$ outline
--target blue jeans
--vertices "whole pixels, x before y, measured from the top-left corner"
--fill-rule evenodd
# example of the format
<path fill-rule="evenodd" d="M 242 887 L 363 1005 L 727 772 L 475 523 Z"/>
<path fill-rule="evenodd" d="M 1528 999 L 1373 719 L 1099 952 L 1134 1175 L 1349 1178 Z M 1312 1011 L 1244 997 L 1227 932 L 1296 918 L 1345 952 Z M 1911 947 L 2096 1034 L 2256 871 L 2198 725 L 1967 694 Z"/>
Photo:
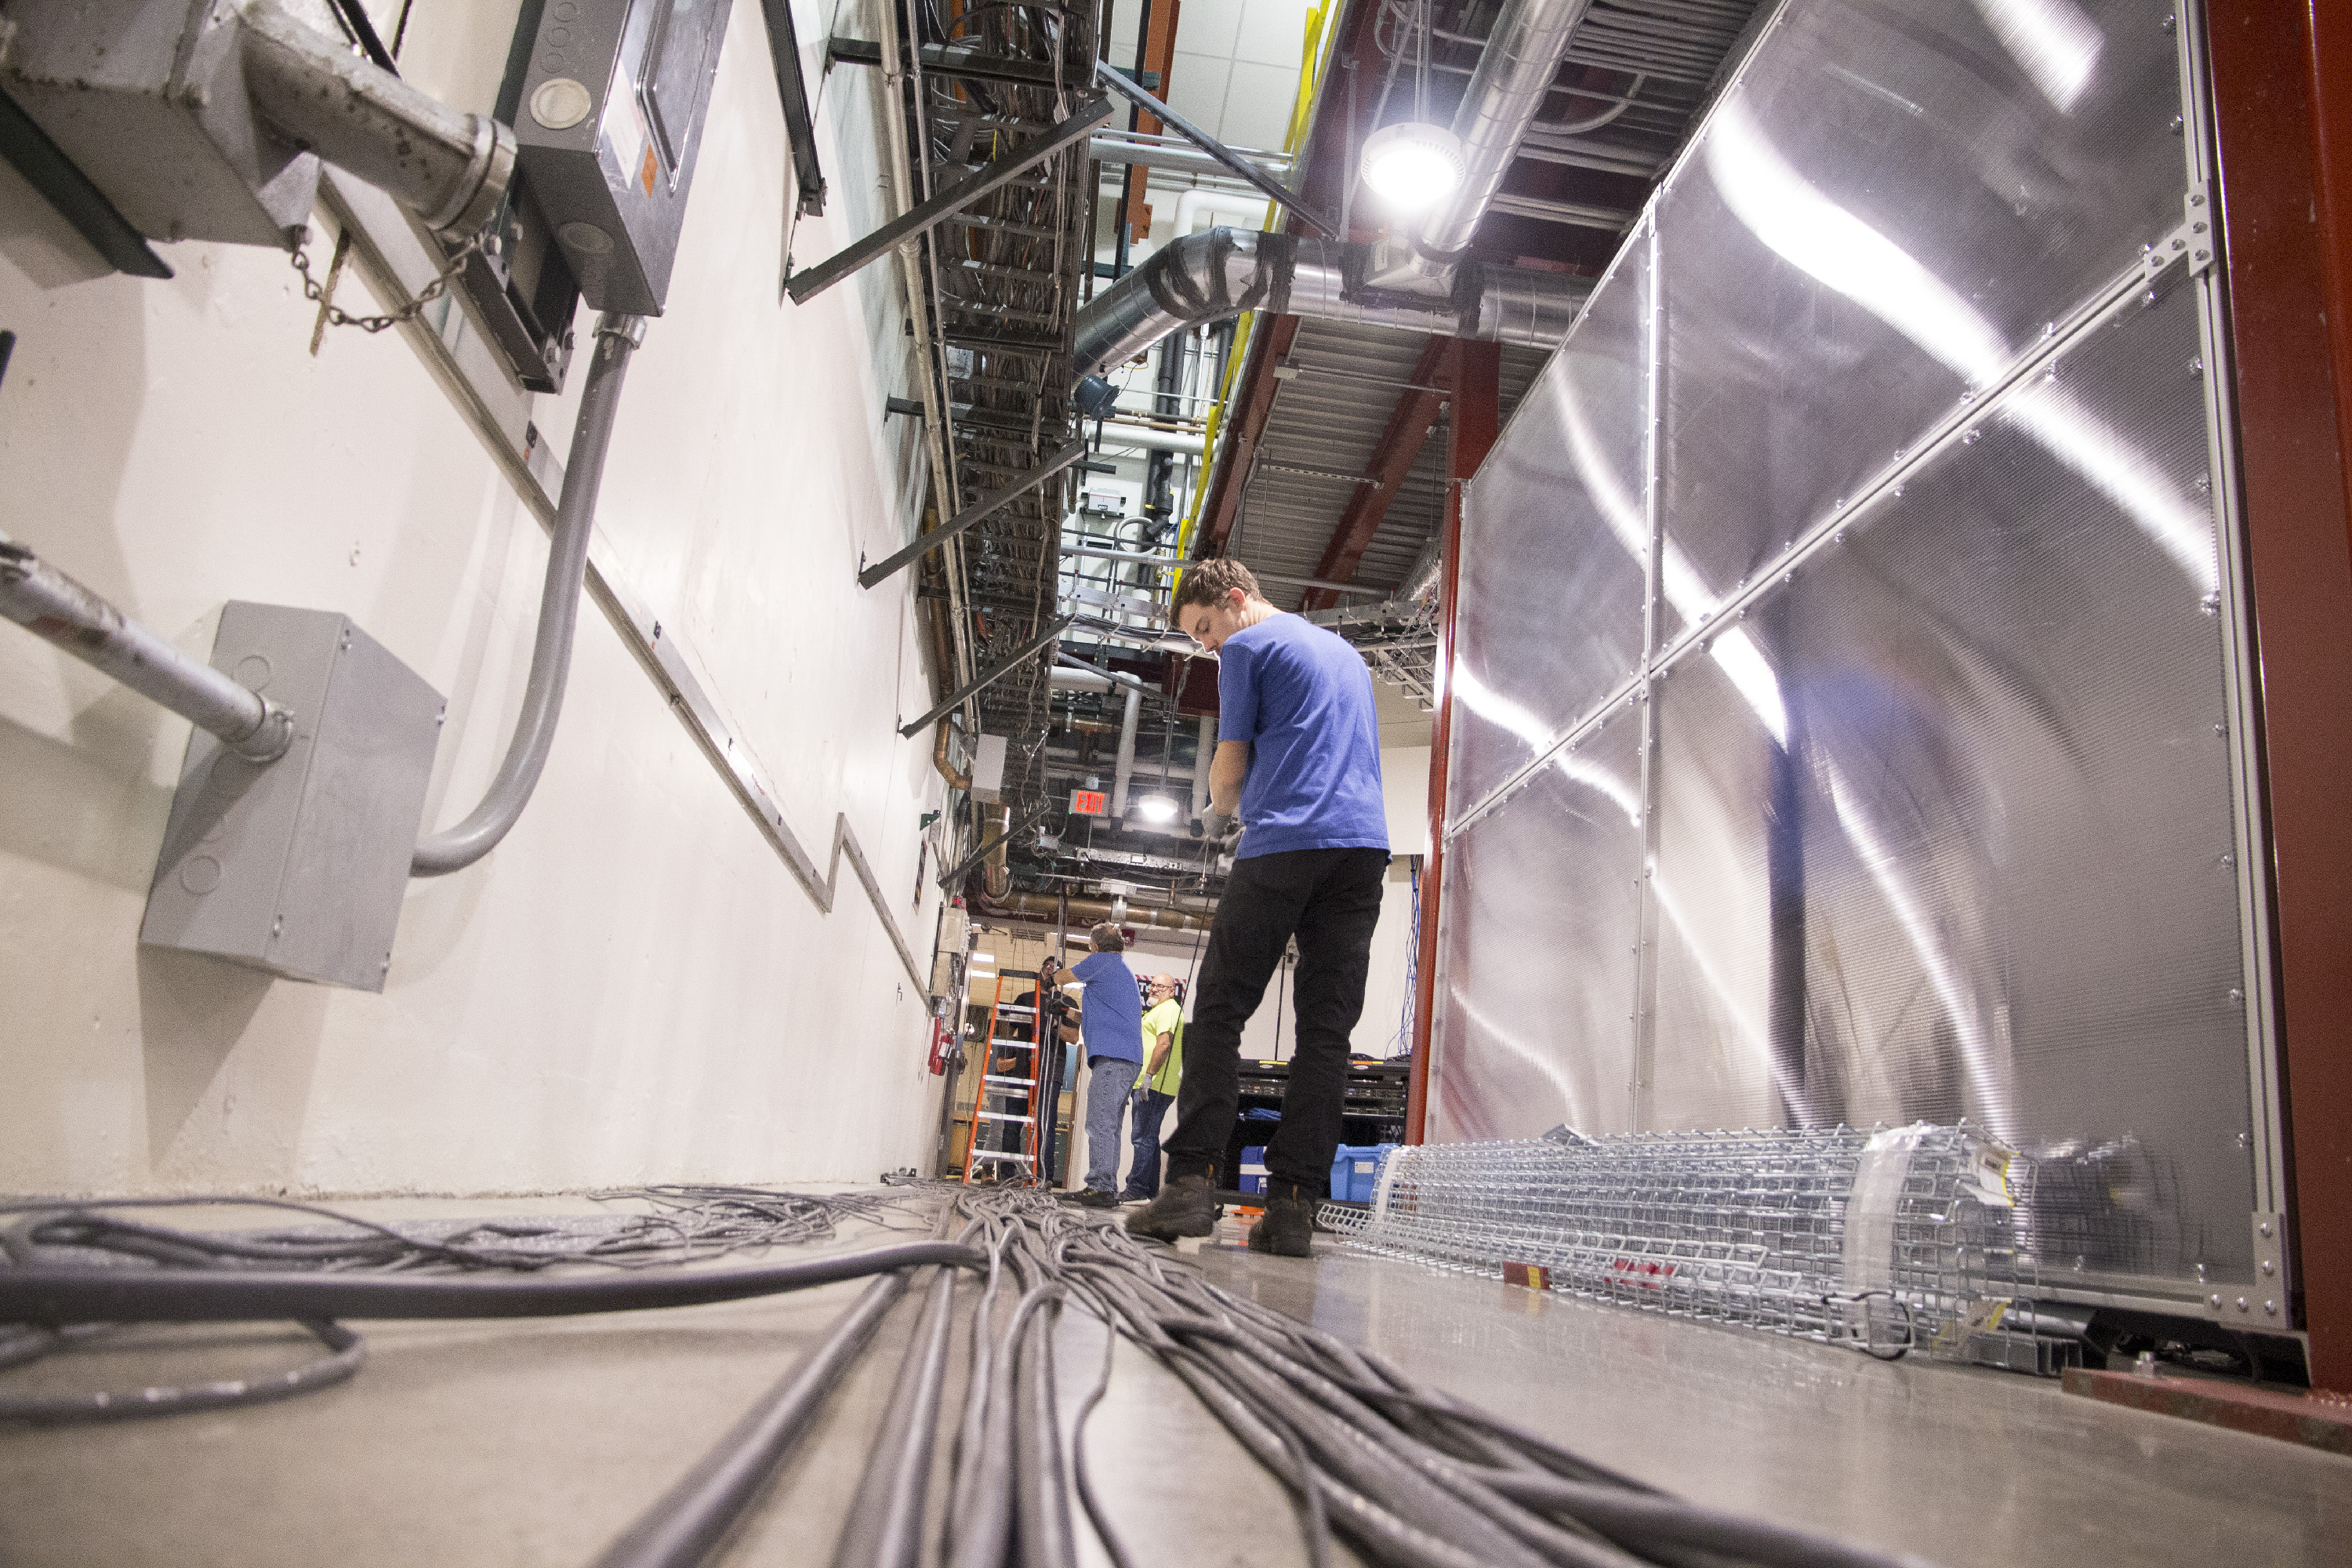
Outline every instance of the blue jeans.
<path fill-rule="evenodd" d="M 1130 1089 L 1141 1067 L 1139 1061 L 1103 1056 L 1088 1058 L 1091 1079 L 1088 1089 L 1087 1119 L 1088 1169 L 1086 1184 L 1088 1189 L 1109 1193 L 1116 1188 L 1121 1145 L 1120 1122 Z"/>
<path fill-rule="evenodd" d="M 1166 1111 L 1177 1097 L 1147 1089 L 1137 1092 L 1134 1102 L 1134 1118 L 1131 1133 L 1133 1158 L 1122 1195 L 1126 1199 L 1150 1199 L 1157 1195 L 1160 1184 L 1160 1132 Z"/>

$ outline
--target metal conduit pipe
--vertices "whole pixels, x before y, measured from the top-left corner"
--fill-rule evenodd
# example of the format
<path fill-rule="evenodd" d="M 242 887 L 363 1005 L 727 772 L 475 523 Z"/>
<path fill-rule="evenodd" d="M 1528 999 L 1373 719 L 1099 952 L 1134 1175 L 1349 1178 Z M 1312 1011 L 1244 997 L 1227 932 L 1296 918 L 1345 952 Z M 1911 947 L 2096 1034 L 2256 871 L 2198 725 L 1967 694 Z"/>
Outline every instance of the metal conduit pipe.
<path fill-rule="evenodd" d="M 1125 700 L 1115 763 L 1109 813 L 1114 820 L 1124 817 L 1135 762 L 1135 750 L 1141 697 L 1137 688 L 1129 687 L 1125 689 Z"/>
<path fill-rule="evenodd" d="M 1255 310 L 1549 349 L 1564 337 L 1591 287 L 1591 279 L 1472 262 L 1459 267 L 1450 296 L 1377 289 L 1365 281 L 1372 253 L 1370 246 L 1219 227 L 1170 242 L 1080 310 L 1073 362 L 1080 377 L 1096 376 L 1135 357 L 1173 331 Z"/>
<path fill-rule="evenodd" d="M 551 751 L 566 687 L 598 494 L 628 362 L 644 337 L 645 319 L 632 315 L 609 312 L 598 318 L 588 378 L 580 408 L 553 526 L 532 658 L 520 715 L 505 757 L 478 806 L 457 826 L 422 839 L 412 857 L 411 876 L 437 876 L 462 869 L 488 855 L 514 826 L 534 789 Z"/>
<path fill-rule="evenodd" d="M 1420 227 L 1413 239 L 1413 270 L 1436 286 L 1451 279 L 1501 186 L 1506 173 L 1543 104 L 1590 0 L 1508 0 L 1496 21 L 1451 126 L 1463 149 L 1465 175 L 1454 193 Z"/>
<path fill-rule="evenodd" d="M 517 156 L 513 132 L 489 117 L 455 110 L 350 51 L 342 42 L 299 21 L 272 0 L 246 0 L 240 8 L 239 57 L 247 90 L 257 113 L 295 143 L 375 185 L 417 212 L 430 228 L 457 238 L 469 237 L 483 227 L 506 196 Z"/>
<path fill-rule="evenodd" d="M 230 750 L 251 762 L 269 763 L 285 754 L 294 736 L 294 716 L 222 672 L 187 654 L 87 587 L 40 561 L 32 551 L 0 535 L 0 614 L 220 739 Z"/>
<path fill-rule="evenodd" d="M 1131 901 L 1072 897 L 1066 902 L 1068 917 L 1074 924 L 1089 924 L 1113 921 L 1147 928 L 1189 931 L 1207 930 L 1217 908 L 1217 900 L 1185 900 L 1169 908 Z M 983 905 L 982 914 L 1020 917 L 1050 921 L 1058 918 L 1064 906 L 1059 897 L 1023 891 L 992 898 Z"/>

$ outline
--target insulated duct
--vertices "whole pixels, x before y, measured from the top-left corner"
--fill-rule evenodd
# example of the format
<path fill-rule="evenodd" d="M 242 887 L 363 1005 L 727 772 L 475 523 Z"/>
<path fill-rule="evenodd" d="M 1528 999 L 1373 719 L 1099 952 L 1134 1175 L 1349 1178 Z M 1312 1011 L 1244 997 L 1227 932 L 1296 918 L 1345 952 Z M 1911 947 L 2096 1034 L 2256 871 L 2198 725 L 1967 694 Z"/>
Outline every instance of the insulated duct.
<path fill-rule="evenodd" d="M 1451 282 L 1470 245 L 1477 226 L 1492 206 L 1504 177 L 1543 103 L 1590 0 L 1512 0 L 1499 14 L 1451 126 L 1463 150 L 1465 176 L 1446 203 L 1422 224 L 1412 241 L 1414 273 L 1440 289 Z"/>
<path fill-rule="evenodd" d="M 1013 829 L 1012 809 L 1010 805 L 998 806 L 992 814 L 984 814 L 985 831 L 994 839 L 983 864 L 982 892 L 991 899 L 1002 898 L 1009 887 L 1008 847 Z"/>
<path fill-rule="evenodd" d="M 1217 909 L 1217 900 L 1184 900 L 1171 908 L 1161 908 L 1128 901 L 1073 897 L 1066 900 L 1067 916 L 1074 925 L 1113 921 L 1139 927 L 1184 931 L 1206 931 Z M 988 899 L 982 913 L 992 916 L 1011 916 L 1052 922 L 1060 917 L 1066 905 L 1058 896 L 1024 891 Z"/>
<path fill-rule="evenodd" d="M 1113 819 L 1122 818 L 1126 813 L 1135 762 L 1135 751 L 1141 698 L 1139 690 L 1131 687 L 1127 689 L 1114 768 L 1114 776 L 1110 802 L 1110 815 Z"/>
<path fill-rule="evenodd" d="M 1371 246 L 1219 227 L 1170 242 L 1090 302 L 1078 314 L 1073 363 L 1080 377 L 1094 376 L 1132 359 L 1179 329 L 1228 319 L 1252 310 L 1549 349 L 1562 340 L 1591 287 L 1590 279 L 1468 261 L 1456 269 L 1450 294 L 1420 293 L 1374 287 L 1366 281 L 1375 256 Z"/>
<path fill-rule="evenodd" d="M 1547 96 L 1590 0 L 1508 0 L 1496 21 L 1452 126 L 1465 153 L 1465 178 L 1445 205 L 1422 225 L 1403 257 L 1394 247 L 1219 228 L 1196 236 L 1179 235 L 1079 311 L 1074 364 L 1081 383 L 1141 353 L 1174 330 L 1255 310 L 1549 349 L 1562 339 L 1591 286 L 1588 279 L 1465 260 L 1467 247 Z"/>

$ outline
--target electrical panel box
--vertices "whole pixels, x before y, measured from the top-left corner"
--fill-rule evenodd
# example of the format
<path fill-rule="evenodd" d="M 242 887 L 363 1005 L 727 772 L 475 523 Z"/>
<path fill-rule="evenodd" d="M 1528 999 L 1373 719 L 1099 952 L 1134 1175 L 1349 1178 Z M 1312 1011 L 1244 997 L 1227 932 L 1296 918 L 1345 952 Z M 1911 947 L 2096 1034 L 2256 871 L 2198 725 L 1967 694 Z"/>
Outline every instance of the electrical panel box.
<path fill-rule="evenodd" d="M 666 296 L 731 0 L 541 0 L 514 123 L 520 169 L 586 300 L 599 310 L 659 316 Z"/>
<path fill-rule="evenodd" d="M 384 984 L 446 704 L 436 690 L 342 615 L 231 601 L 223 610 L 210 663 L 293 712 L 296 734 L 289 752 L 271 763 L 248 763 L 201 729 L 191 736 L 142 928 L 142 943 L 220 956 L 289 977 L 376 992 Z"/>
<path fill-rule="evenodd" d="M 999 800 L 1003 787 L 1006 753 L 1006 738 L 1001 735 L 982 734 L 976 739 L 971 767 L 971 793 L 978 800 L 993 803 Z"/>

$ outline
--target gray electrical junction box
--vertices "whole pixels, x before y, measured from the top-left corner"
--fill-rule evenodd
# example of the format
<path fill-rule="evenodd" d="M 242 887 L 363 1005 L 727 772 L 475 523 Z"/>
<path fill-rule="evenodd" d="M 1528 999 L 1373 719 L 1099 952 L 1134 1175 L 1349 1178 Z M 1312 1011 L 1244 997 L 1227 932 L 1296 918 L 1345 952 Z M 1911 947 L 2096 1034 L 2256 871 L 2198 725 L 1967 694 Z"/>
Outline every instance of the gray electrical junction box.
<path fill-rule="evenodd" d="M 288 752 L 270 763 L 248 763 L 201 729 L 190 740 L 140 935 L 142 943 L 224 957 L 285 976 L 376 992 L 383 989 L 446 704 L 434 689 L 341 614 L 231 601 L 224 607 L 210 663 L 293 712 L 296 734 Z"/>
<path fill-rule="evenodd" d="M 541 0 L 514 123 L 520 165 L 588 303 L 602 310 L 659 316 L 667 292 L 731 0 Z"/>

